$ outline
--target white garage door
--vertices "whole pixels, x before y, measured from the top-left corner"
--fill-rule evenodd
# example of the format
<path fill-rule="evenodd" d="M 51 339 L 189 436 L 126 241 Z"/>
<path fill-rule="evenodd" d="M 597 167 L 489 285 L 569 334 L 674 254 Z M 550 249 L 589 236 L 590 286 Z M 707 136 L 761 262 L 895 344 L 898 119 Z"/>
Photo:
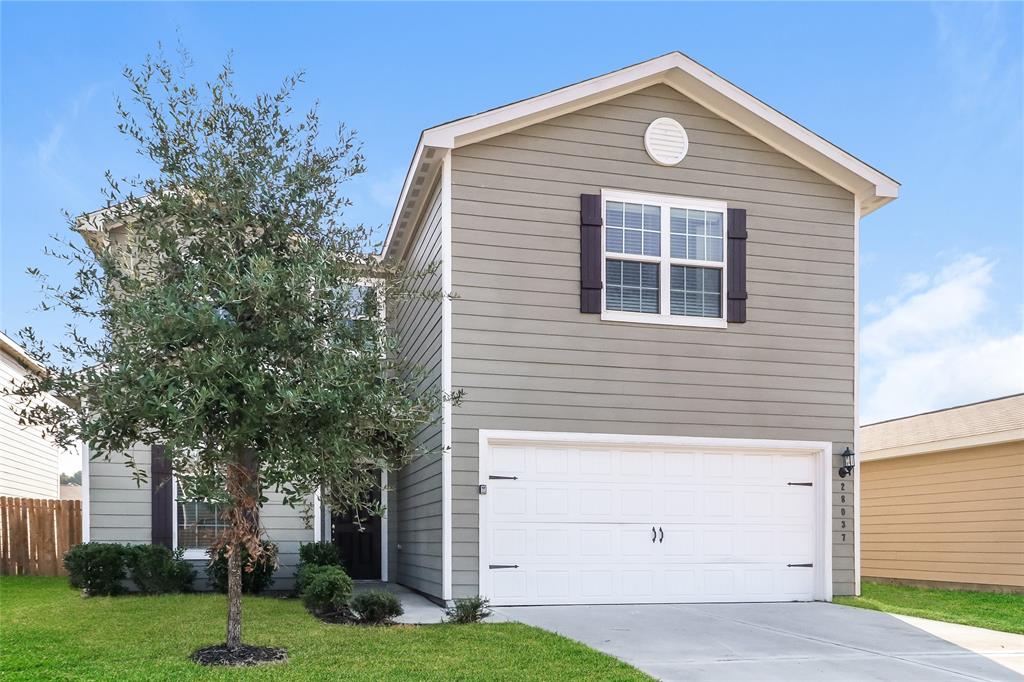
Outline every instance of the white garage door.
<path fill-rule="evenodd" d="M 526 443 L 494 443 L 482 461 L 487 489 L 481 498 L 482 588 L 495 605 L 609 603 L 646 603 L 810 600 L 818 597 L 815 587 L 817 457 L 812 453 L 712 448 L 676 448 L 538 444 Z"/>

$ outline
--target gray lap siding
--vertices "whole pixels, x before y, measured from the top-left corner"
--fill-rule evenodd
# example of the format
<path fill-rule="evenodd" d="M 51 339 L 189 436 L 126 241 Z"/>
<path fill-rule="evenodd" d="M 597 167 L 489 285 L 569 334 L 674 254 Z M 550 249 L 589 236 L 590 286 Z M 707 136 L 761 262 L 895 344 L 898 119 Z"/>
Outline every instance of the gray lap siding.
<path fill-rule="evenodd" d="M 436 421 L 423 427 L 415 440 L 421 453 L 398 473 L 394 481 L 389 514 L 389 553 L 393 579 L 403 584 L 435 597 L 442 596 L 442 438 L 440 421 Z M 416 371 L 423 373 L 417 390 L 441 393 L 441 301 L 421 298 L 409 298 L 398 303 L 387 315 L 399 338 L 401 357 Z M 441 259 L 441 192 L 438 184 L 433 190 L 406 256 L 407 267 L 414 272 L 424 272 Z M 440 292 L 440 271 L 435 271 L 418 284 L 423 291 Z"/>
<path fill-rule="evenodd" d="M 832 441 L 837 453 L 854 441 L 854 196 L 668 88 L 657 86 L 452 152 L 452 386 L 466 391 L 465 403 L 453 411 L 452 596 L 468 596 L 478 592 L 478 429 L 494 429 Z M 748 211 L 748 322 L 719 330 L 609 322 L 579 312 L 579 194 L 611 189 L 722 200 Z M 833 577 L 836 595 L 854 590 L 852 490 L 840 491 L 835 478 Z M 677 167 L 658 166 L 646 156 L 642 142 L 646 124 L 660 116 L 673 116 L 685 126 L 691 142 L 687 158 Z M 847 495 L 842 514 L 840 492 Z"/>
<path fill-rule="evenodd" d="M 136 485 L 124 463 L 124 455 L 112 454 L 109 461 L 98 460 L 90 462 L 88 476 L 89 493 L 88 508 L 88 519 L 91 541 L 149 545 L 152 541 L 152 518 L 151 489 L 149 484 Z M 261 509 L 260 519 L 267 539 L 277 544 L 279 564 L 271 590 L 291 591 L 294 586 L 294 574 L 297 567 L 299 544 L 313 542 L 314 530 L 308 526 L 301 508 L 293 508 L 283 504 L 281 493 L 268 492 L 269 502 Z M 141 468 L 149 473 L 151 458 L 150 446 L 141 444 L 132 448 L 132 453 Z M 208 588 L 204 571 L 207 562 L 202 559 L 191 562 L 198 574 L 195 589 Z"/>

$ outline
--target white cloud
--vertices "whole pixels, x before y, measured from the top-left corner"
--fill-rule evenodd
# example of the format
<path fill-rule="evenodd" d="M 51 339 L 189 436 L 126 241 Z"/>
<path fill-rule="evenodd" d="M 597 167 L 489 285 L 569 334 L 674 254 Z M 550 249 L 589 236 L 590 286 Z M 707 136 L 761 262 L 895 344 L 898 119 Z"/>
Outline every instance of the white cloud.
<path fill-rule="evenodd" d="M 1000 2 L 978 3 L 947 3 L 931 3 L 939 55 L 938 64 L 946 75 L 949 101 L 960 114 L 980 125 L 1016 140 L 1020 133 L 1020 100 L 1021 66 L 1007 28 L 1013 23 L 1007 16 L 1005 7 Z"/>
<path fill-rule="evenodd" d="M 67 108 L 54 123 L 46 137 L 37 144 L 36 151 L 36 158 L 41 166 L 47 167 L 60 150 L 67 128 L 74 125 L 83 107 L 87 105 L 94 95 L 97 88 L 97 84 L 92 84 L 79 93 L 69 104 Z"/>
<path fill-rule="evenodd" d="M 864 325 L 861 334 L 862 372 L 861 423 L 867 423 L 1024 391 L 1024 333 L 1014 310 L 1016 328 L 1001 331 L 986 324 L 986 316 L 991 307 L 990 295 L 994 262 L 978 255 L 966 254 L 944 267 L 937 274 L 915 273 L 906 278 L 900 292 L 882 302 L 865 305 L 865 314 L 878 316 Z"/>

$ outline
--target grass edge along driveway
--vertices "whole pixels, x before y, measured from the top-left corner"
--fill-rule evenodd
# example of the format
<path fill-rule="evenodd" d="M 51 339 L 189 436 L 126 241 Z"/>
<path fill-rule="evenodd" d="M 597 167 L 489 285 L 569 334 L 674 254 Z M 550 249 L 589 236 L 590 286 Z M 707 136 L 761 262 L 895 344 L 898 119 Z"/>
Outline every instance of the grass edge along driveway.
<path fill-rule="evenodd" d="M 1006 632 L 1024 634 L 1024 595 L 954 590 L 893 585 L 863 581 L 861 597 L 835 597 L 834 601 L 839 604 L 984 628 Z"/>
<path fill-rule="evenodd" d="M 353 680 L 651 680 L 645 674 L 609 656 L 552 633 L 516 623 L 371 627 L 325 624 L 310 616 L 297 600 L 268 597 L 246 597 L 244 604 L 244 637 L 248 643 L 288 648 L 289 662 L 249 669 L 202 668 L 187 660 L 193 649 L 223 641 L 226 600 L 222 595 L 204 594 L 83 598 L 64 578 L 4 577 L 0 581 L 0 678 L 7 680 L 67 679 L 176 680 L 300 680 L 318 679 Z"/>

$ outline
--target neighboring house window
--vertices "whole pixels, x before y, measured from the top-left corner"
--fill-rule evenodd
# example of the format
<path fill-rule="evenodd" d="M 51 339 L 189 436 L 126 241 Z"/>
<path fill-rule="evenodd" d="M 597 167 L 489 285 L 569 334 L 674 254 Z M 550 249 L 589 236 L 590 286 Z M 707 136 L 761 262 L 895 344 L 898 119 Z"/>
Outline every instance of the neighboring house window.
<path fill-rule="evenodd" d="M 184 549 L 186 558 L 205 558 L 207 550 L 227 527 L 227 522 L 222 518 L 219 506 L 205 502 L 188 499 L 179 483 L 175 480 L 175 548 Z"/>
<path fill-rule="evenodd" d="M 603 319 L 683 325 L 724 327 L 725 273 L 726 206 L 725 202 L 610 191 L 602 193 L 604 221 L 604 300 Z"/>

